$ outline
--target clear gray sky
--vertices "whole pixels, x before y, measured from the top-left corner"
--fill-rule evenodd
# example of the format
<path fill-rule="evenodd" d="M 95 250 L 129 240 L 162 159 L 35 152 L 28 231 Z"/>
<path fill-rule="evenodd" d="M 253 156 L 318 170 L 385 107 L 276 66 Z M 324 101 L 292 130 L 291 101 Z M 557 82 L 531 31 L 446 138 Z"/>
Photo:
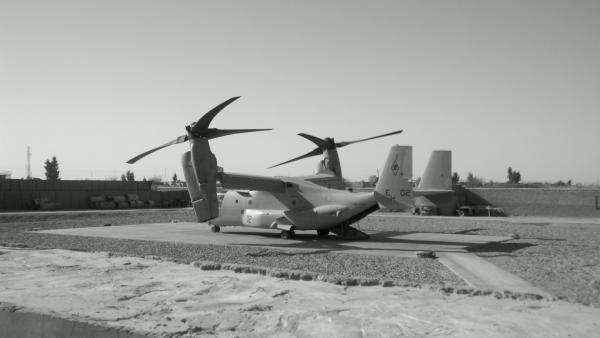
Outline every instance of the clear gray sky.
<path fill-rule="evenodd" d="M 432 149 L 453 150 L 453 169 L 466 178 L 467 172 L 496 181 L 505 181 L 508 165 L 521 172 L 524 181 L 555 181 L 560 179 L 597 184 L 600 171 L 600 1 L 114 1 L 0 1 L 0 169 L 11 169 L 15 178 L 25 177 L 26 147 L 31 146 L 33 176 L 44 178 L 43 161 L 56 155 L 63 179 L 103 179 L 133 170 L 138 178 L 177 173 L 181 178 L 180 156 L 188 147 L 184 143 L 156 153 L 131 166 L 124 161 L 184 133 L 184 126 L 230 96 L 243 96 L 212 121 L 215 128 L 276 128 L 269 132 L 231 136 L 211 142 L 220 165 L 228 171 L 268 175 L 300 175 L 313 173 L 318 157 L 269 170 L 265 168 L 309 151 L 315 146 L 294 134 L 301 132 L 345 142 L 403 128 L 403 134 L 350 146 L 339 150 L 345 176 L 353 180 L 365 179 L 383 165 L 390 144 L 413 144 L 415 177 L 421 175 Z"/>

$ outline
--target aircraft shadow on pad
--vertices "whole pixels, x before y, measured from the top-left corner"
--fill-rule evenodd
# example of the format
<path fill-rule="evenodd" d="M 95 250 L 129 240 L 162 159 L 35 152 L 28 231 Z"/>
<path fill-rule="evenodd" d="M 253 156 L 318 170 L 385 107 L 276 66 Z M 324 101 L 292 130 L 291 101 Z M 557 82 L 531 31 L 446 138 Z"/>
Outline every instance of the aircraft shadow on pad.
<path fill-rule="evenodd" d="M 536 244 L 528 243 L 516 243 L 494 242 L 486 243 L 467 248 L 467 251 L 473 253 L 494 252 L 511 253 L 528 247 L 537 246 Z"/>
<path fill-rule="evenodd" d="M 459 242 L 427 240 L 422 240 L 394 237 L 420 232 L 398 232 L 388 231 L 372 234 L 368 240 L 362 241 L 355 241 L 345 240 L 334 235 L 330 235 L 327 237 L 322 237 L 315 234 L 307 234 L 297 233 L 293 241 L 285 244 L 268 244 L 264 246 L 269 247 L 283 249 L 317 249 L 320 251 L 314 253 L 338 252 L 359 250 L 376 252 L 380 251 L 391 252 L 389 251 L 410 252 L 422 250 L 430 250 L 439 252 L 448 251 L 453 252 L 457 251 L 476 252 L 499 252 L 510 253 L 531 246 L 535 246 L 535 244 L 525 243 L 482 242 L 471 243 L 463 241 Z M 226 234 L 232 234 L 246 236 L 257 236 L 269 238 L 280 238 L 279 233 L 271 232 L 251 232 L 235 231 L 231 232 L 227 231 Z M 379 248 L 375 247 L 364 248 L 359 246 L 353 246 L 352 243 L 366 243 L 380 243 L 391 244 L 393 246 Z M 432 245 L 431 249 L 423 248 L 419 249 L 402 247 L 402 244 L 409 244 L 425 246 Z M 245 246 L 257 246 L 256 244 L 248 243 L 236 243 L 236 245 Z M 436 246 L 454 246 L 454 249 L 443 249 Z M 398 244 L 395 248 L 393 244 Z"/>

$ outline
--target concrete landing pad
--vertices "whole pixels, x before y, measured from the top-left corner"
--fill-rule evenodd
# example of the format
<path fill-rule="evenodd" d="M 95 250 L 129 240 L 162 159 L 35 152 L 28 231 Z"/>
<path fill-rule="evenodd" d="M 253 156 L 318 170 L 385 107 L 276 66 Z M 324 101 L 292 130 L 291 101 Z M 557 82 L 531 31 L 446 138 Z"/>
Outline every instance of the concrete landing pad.
<path fill-rule="evenodd" d="M 550 294 L 534 286 L 522 279 L 502 269 L 480 257 L 473 254 L 454 252 L 442 252 L 438 254 L 438 260 L 474 288 L 486 290 L 497 290 L 501 291 L 506 290 L 535 294 L 550 298 Z"/>
<path fill-rule="evenodd" d="M 297 231 L 295 239 L 291 240 L 281 240 L 279 230 L 260 229 L 245 227 L 222 227 L 220 233 L 213 233 L 207 224 L 182 222 L 180 223 L 163 223 L 65 229 L 42 231 L 46 233 L 68 235 L 143 240 L 176 242 L 198 244 L 230 245 L 268 247 L 289 250 L 338 252 L 343 253 L 408 257 L 415 257 L 415 251 L 431 250 L 429 251 L 467 252 L 468 247 L 494 242 L 500 242 L 512 239 L 508 237 L 434 233 L 369 232 L 370 239 L 362 241 L 352 241 L 342 240 L 333 234 L 327 237 L 318 237 L 314 231 Z"/>
<path fill-rule="evenodd" d="M 288 251 L 330 252 L 335 253 L 391 256 L 416 258 L 415 251 L 434 251 L 440 257 L 439 261 L 473 287 L 488 290 L 509 291 L 525 293 L 533 293 L 548 296 L 548 294 L 515 275 L 503 270 L 481 258 L 468 252 L 469 248 L 484 244 L 508 241 L 510 237 L 438 233 L 369 232 L 370 239 L 363 241 L 352 241 L 342 240 L 334 235 L 319 238 L 313 231 L 297 232 L 294 240 L 285 240 L 280 238 L 279 231 L 244 227 L 222 227 L 220 233 L 212 233 L 207 223 L 163 223 L 65 229 L 42 231 L 51 234 L 142 240 L 175 242 L 210 245 L 232 245 L 282 249 Z"/>

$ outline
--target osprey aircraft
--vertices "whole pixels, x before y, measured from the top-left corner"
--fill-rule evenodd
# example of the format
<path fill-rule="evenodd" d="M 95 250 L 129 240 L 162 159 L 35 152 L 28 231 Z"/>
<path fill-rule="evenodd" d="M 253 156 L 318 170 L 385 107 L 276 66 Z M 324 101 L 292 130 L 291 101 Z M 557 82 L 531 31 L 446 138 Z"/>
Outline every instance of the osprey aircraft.
<path fill-rule="evenodd" d="M 319 236 L 326 236 L 331 232 L 347 239 L 357 239 L 369 236 L 349 226 L 382 207 L 397 209 L 408 209 L 412 203 L 412 147 L 395 145 L 391 148 L 375 190 L 372 192 L 358 193 L 328 188 L 301 178 L 285 177 L 270 177 L 224 172 L 218 167 L 215 155 L 211 152 L 209 140 L 233 134 L 269 130 L 271 129 L 223 129 L 209 128 L 210 123 L 220 111 L 239 97 L 233 97 L 212 109 L 196 122 L 186 126 L 186 134 L 178 137 L 171 141 L 143 153 L 126 162 L 132 164 L 151 153 L 168 146 L 189 141 L 190 151 L 185 152 L 182 157 L 182 165 L 193 208 L 199 222 L 209 222 L 212 232 L 219 232 L 221 226 L 244 226 L 279 230 L 283 239 L 293 238 L 296 231 L 316 231 Z M 224 193 L 217 194 L 216 187 L 217 180 L 221 182 L 222 187 L 228 190 Z"/>

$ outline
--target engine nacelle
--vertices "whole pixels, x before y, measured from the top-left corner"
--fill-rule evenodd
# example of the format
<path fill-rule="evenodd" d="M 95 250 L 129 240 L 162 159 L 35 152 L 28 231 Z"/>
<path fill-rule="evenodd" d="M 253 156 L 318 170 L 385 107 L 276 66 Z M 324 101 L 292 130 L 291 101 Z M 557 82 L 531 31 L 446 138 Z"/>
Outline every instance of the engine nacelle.
<path fill-rule="evenodd" d="M 212 152 L 206 138 L 194 138 L 190 137 L 191 150 L 183 155 L 182 160 L 184 175 L 188 184 L 188 191 L 192 201 L 192 205 L 197 216 L 199 222 L 203 222 L 215 218 L 219 216 L 218 205 L 218 201 L 216 193 L 217 163 L 216 158 Z"/>
<path fill-rule="evenodd" d="M 200 187 L 196 178 L 192 164 L 191 159 L 191 152 L 189 151 L 182 154 L 182 166 L 184 175 L 186 182 L 188 192 L 190 196 L 190 201 L 195 201 L 201 199 L 202 195 L 200 191 Z"/>
<path fill-rule="evenodd" d="M 343 205 L 324 205 L 322 206 L 318 206 L 314 208 L 313 207 L 313 212 L 319 216 L 324 216 L 326 215 L 338 217 L 341 216 L 341 215 L 343 211 L 348 209 L 347 206 Z"/>

